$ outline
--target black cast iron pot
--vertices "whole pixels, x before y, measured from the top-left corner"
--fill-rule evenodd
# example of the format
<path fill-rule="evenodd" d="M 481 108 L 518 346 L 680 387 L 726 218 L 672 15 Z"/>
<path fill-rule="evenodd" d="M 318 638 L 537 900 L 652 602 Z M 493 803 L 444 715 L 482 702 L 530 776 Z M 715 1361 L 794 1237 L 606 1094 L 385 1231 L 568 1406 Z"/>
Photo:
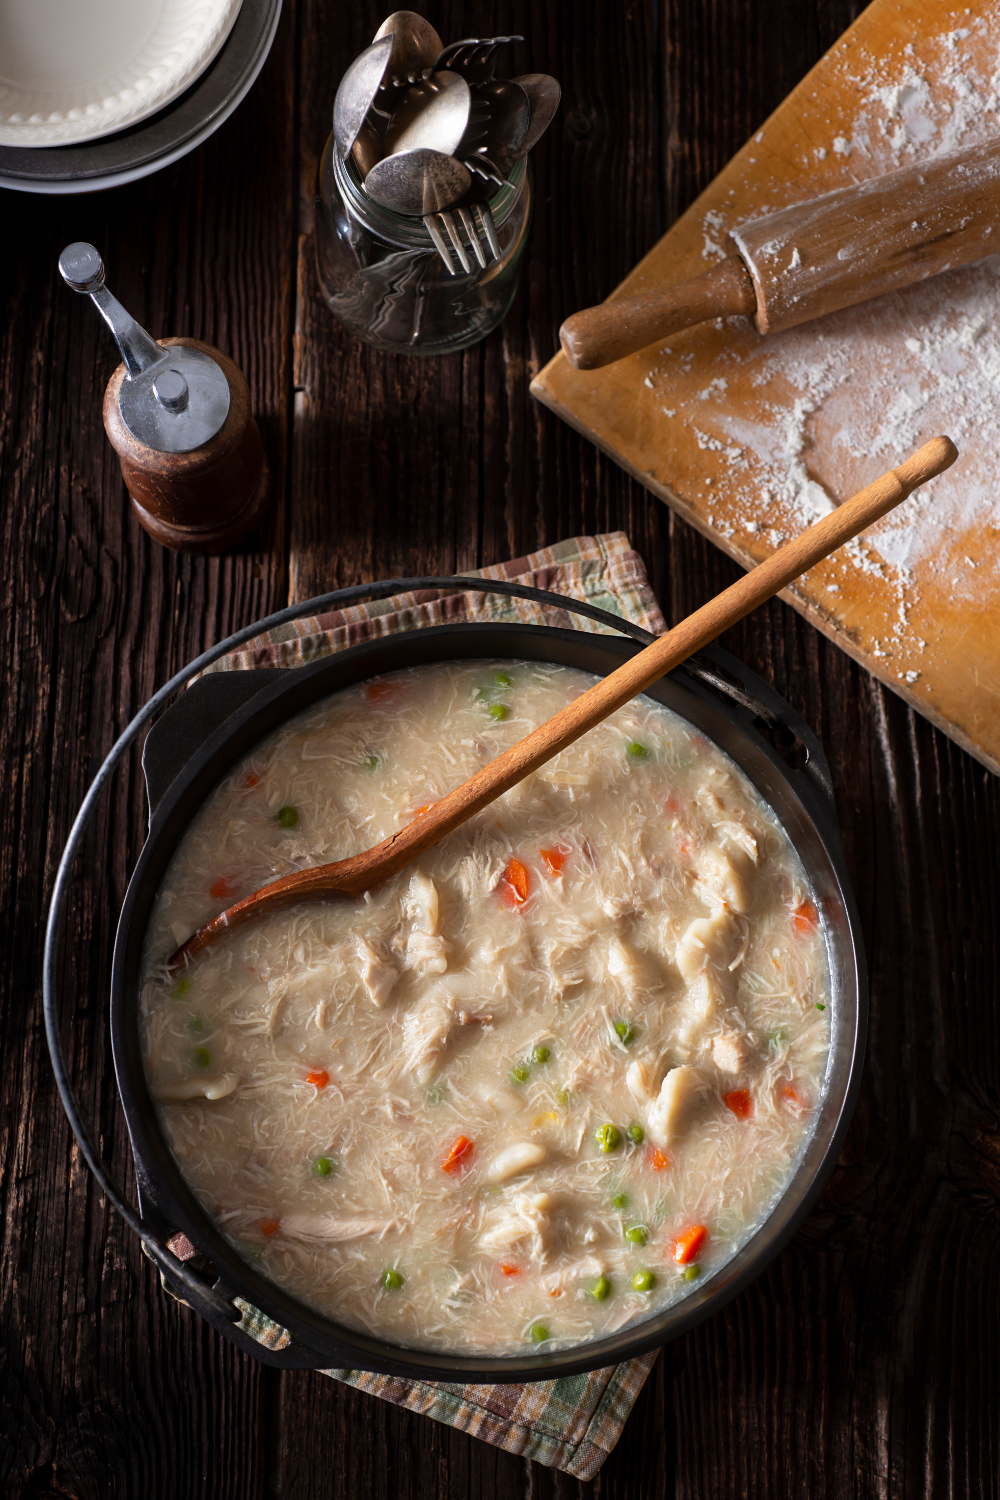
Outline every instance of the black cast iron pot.
<path fill-rule="evenodd" d="M 81 810 L 57 879 L 46 949 L 46 1022 L 60 1091 L 90 1167 L 159 1265 L 167 1284 L 233 1342 L 266 1363 L 295 1368 L 349 1367 L 451 1382 L 547 1379 L 611 1365 L 669 1341 L 720 1308 L 756 1277 L 792 1236 L 816 1200 L 840 1152 L 858 1087 L 867 1017 L 867 988 L 858 918 L 845 873 L 828 769 L 819 743 L 803 721 L 762 681 L 722 650 L 712 647 L 655 685 L 648 694 L 691 721 L 739 765 L 774 811 L 791 839 L 818 899 L 832 977 L 831 1048 L 822 1100 L 811 1138 L 784 1192 L 763 1226 L 730 1261 L 680 1302 L 617 1334 L 559 1352 L 495 1358 L 414 1351 L 343 1328 L 299 1303 L 244 1262 L 214 1225 L 186 1185 L 163 1139 L 145 1079 L 139 1032 L 140 965 L 143 940 L 158 887 L 190 821 L 214 787 L 256 742 L 318 699 L 377 674 L 418 664 L 482 658 L 540 660 L 606 675 L 653 637 L 624 621 L 561 596 L 471 579 L 396 580 L 306 603 L 247 630 L 205 655 L 213 658 L 277 620 L 342 604 L 365 593 L 383 595 L 431 585 L 517 594 L 590 616 L 635 637 L 635 641 L 543 626 L 465 623 L 403 633 L 360 645 L 303 667 L 217 674 L 194 683 L 159 719 L 147 737 L 143 759 L 150 806 L 149 833 L 125 897 L 114 951 L 111 1005 L 112 1041 L 117 1080 L 134 1153 L 141 1218 L 117 1194 L 76 1109 L 60 1047 L 55 996 L 55 966 L 71 862 L 87 815 L 111 770 L 106 762 Z M 265 1348 L 235 1324 L 241 1316 L 236 1297 L 262 1310 L 291 1334 L 281 1349 Z M 180 1231 L 201 1257 L 183 1265 L 166 1245 Z M 206 661 L 203 657 L 164 689 L 164 693 Z M 139 716 L 108 759 L 119 756 Z"/>

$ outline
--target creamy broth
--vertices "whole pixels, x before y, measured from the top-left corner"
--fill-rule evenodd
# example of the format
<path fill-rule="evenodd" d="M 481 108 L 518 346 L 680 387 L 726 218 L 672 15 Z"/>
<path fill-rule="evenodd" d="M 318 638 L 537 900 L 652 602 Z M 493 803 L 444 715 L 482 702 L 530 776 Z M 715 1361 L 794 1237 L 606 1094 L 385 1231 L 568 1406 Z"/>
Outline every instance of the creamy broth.
<path fill-rule="evenodd" d="M 493 1355 L 566 1346 L 610 1333 L 678 1301 L 734 1254 L 773 1208 L 810 1133 L 822 1092 L 829 1042 L 830 979 L 820 920 L 800 862 L 773 813 L 733 762 L 680 717 L 645 697 L 635 700 L 365 900 L 302 904 L 224 937 L 177 977 L 164 968 L 172 949 L 228 904 L 285 873 L 372 847 L 595 681 L 573 668 L 482 661 L 415 668 L 332 695 L 260 742 L 209 797 L 178 848 L 157 897 L 146 942 L 141 1003 L 146 1070 L 164 1133 L 186 1181 L 232 1243 L 268 1278 L 335 1322 L 412 1347 Z"/>

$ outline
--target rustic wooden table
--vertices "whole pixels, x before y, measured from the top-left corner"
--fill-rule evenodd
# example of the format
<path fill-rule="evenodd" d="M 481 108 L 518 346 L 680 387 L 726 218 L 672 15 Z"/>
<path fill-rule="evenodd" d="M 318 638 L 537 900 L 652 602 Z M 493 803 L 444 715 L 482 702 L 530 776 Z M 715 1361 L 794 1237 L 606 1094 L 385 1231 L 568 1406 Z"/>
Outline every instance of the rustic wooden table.
<path fill-rule="evenodd" d="M 668 617 L 677 617 L 734 578 L 735 566 L 528 397 L 528 380 L 553 350 L 560 319 L 612 287 L 857 13 L 856 0 L 587 0 L 441 0 L 431 16 L 446 37 L 522 31 L 514 72 L 545 66 L 564 81 L 564 107 L 537 155 L 537 206 L 523 288 L 503 328 L 470 353 L 427 362 L 379 356 L 341 333 L 317 295 L 310 234 L 316 158 L 328 131 L 335 80 L 382 19 L 378 6 L 287 0 L 276 44 L 259 82 L 234 118 L 201 149 L 164 173 L 110 194 L 59 200 L 4 194 L 2 405 L 3 662 L 0 875 L 3 919 L 0 1132 L 2 1390 L 0 1488 L 18 1497 L 406 1497 L 927 1496 L 1000 1494 L 1000 983 L 1000 784 L 779 603 L 757 613 L 725 641 L 799 709 L 826 742 L 870 956 L 873 1014 L 862 1093 L 841 1164 L 804 1230 L 764 1276 L 722 1314 L 663 1353 L 613 1456 L 593 1485 L 582 1485 L 313 1375 L 264 1371 L 165 1298 L 136 1244 L 93 1187 L 60 1112 L 45 1049 L 39 996 L 40 936 L 55 862 L 84 789 L 118 728 L 169 673 L 207 644 L 286 602 L 367 578 L 473 568 L 576 533 L 624 528 L 645 558 Z M 232 556 L 195 562 L 158 549 L 133 522 L 99 416 L 103 387 L 118 358 L 93 311 L 56 279 L 57 252 L 78 237 L 103 249 L 114 289 L 153 334 L 195 334 L 231 352 L 248 376 L 278 488 L 266 527 Z M 118 906 L 144 831 L 142 780 L 134 766 L 103 811 L 80 878 L 66 971 L 76 1006 L 66 1033 L 86 1108 L 122 1180 L 131 1168 L 111 1070 L 105 1015 L 109 950 Z"/>

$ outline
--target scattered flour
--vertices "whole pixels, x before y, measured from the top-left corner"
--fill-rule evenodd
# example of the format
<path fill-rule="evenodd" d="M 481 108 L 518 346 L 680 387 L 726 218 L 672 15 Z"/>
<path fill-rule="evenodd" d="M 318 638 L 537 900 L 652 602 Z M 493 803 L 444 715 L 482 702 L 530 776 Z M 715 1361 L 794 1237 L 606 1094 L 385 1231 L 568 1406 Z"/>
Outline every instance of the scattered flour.
<path fill-rule="evenodd" d="M 674 363 L 669 395 L 703 451 L 718 455 L 727 509 L 709 519 L 721 536 L 763 537 L 774 547 L 830 511 L 836 496 L 849 494 L 936 433 L 948 432 L 963 455 L 955 467 L 913 496 L 903 510 L 842 551 L 842 566 L 877 581 L 892 615 L 889 633 L 874 643 L 874 654 L 891 662 L 899 680 L 914 685 L 922 674 L 912 663 L 927 647 L 908 620 L 929 580 L 960 602 L 1000 597 L 1000 489 L 991 459 L 1000 422 L 1000 258 L 996 256 L 928 282 L 761 341 L 738 322 L 712 367 L 724 373 L 690 394 L 691 355 Z M 969 17 L 966 25 L 907 46 L 903 62 L 851 52 L 849 81 L 861 98 L 850 132 L 811 147 L 812 159 L 841 158 L 858 181 L 1000 134 L 1000 5 Z M 747 214 L 709 210 L 703 218 L 705 260 L 723 257 L 726 231 Z M 725 398 L 738 369 L 743 390 L 748 380 L 758 399 L 732 410 Z M 969 531 L 983 540 L 985 556 L 969 556 Z M 690 404 L 695 400 L 709 402 L 705 426 Z M 837 594 L 841 585 L 827 581 L 826 593 Z M 788 269 L 801 264 L 796 250 Z M 873 385 L 885 398 L 872 400 Z"/>

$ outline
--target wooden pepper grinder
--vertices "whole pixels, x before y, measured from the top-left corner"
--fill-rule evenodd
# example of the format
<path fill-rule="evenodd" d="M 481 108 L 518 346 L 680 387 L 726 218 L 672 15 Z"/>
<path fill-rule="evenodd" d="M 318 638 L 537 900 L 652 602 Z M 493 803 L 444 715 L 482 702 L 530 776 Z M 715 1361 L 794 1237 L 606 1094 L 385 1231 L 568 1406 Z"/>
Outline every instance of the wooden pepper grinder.
<path fill-rule="evenodd" d="M 190 553 L 218 553 L 241 540 L 258 524 L 270 500 L 270 473 L 258 428 L 251 412 L 248 384 L 239 368 L 217 348 L 193 339 L 175 337 L 155 342 L 106 289 L 102 257 L 92 245 L 75 242 L 59 256 L 60 273 L 71 288 L 91 298 L 115 335 L 123 360 L 108 382 L 103 405 L 104 425 L 117 455 L 138 522 L 163 546 Z"/>

